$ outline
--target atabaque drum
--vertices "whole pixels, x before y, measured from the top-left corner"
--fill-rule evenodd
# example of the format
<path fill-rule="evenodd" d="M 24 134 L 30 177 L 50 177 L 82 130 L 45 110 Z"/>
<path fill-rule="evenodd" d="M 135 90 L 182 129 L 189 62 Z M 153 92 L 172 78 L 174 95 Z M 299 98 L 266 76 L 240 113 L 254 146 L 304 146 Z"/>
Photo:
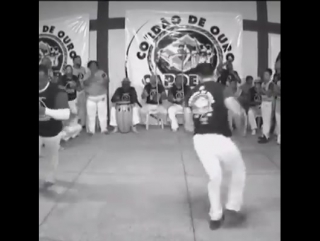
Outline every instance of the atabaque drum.
<path fill-rule="evenodd" d="M 116 103 L 116 119 L 119 132 L 123 133 L 127 133 L 131 131 L 132 123 L 132 117 L 133 113 L 132 110 L 132 106 L 129 101 L 121 101 Z"/>

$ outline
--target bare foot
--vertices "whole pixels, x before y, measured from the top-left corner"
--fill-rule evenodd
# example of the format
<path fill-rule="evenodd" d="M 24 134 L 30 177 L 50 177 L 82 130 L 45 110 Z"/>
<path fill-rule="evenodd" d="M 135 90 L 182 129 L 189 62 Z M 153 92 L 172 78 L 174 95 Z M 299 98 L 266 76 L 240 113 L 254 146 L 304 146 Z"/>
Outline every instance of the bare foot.
<path fill-rule="evenodd" d="M 135 126 L 134 127 L 133 125 L 132 130 L 134 133 L 138 133 L 138 132 Z"/>

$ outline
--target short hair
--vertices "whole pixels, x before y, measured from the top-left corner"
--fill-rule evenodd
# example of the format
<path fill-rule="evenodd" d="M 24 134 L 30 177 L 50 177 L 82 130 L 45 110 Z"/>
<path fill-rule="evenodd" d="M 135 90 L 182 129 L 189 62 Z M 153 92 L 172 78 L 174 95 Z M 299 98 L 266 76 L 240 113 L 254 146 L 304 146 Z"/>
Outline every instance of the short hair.
<path fill-rule="evenodd" d="M 204 78 L 213 76 L 213 68 L 211 64 L 207 63 L 202 63 L 197 66 L 197 72 L 198 72 L 200 76 Z"/>
<path fill-rule="evenodd" d="M 79 55 L 77 55 L 73 57 L 73 60 L 77 59 L 75 58 L 80 58 L 81 60 L 81 56 Z"/>
<path fill-rule="evenodd" d="M 268 68 L 264 71 L 267 72 L 271 75 L 272 75 L 273 71 L 269 68 Z"/>
<path fill-rule="evenodd" d="M 246 82 L 250 80 L 253 80 L 253 76 L 247 76 L 246 78 Z"/>
<path fill-rule="evenodd" d="M 64 68 L 65 71 L 69 66 L 73 71 L 73 67 L 72 66 L 68 64 L 68 66 L 67 64 Z"/>
<path fill-rule="evenodd" d="M 90 68 L 90 67 L 93 63 L 96 64 L 97 67 L 99 67 L 99 65 L 97 61 L 92 60 L 88 62 L 87 67 Z"/>
<path fill-rule="evenodd" d="M 39 72 L 44 72 L 45 75 L 48 75 L 48 70 L 47 66 L 46 66 L 42 64 L 40 64 L 39 67 Z"/>

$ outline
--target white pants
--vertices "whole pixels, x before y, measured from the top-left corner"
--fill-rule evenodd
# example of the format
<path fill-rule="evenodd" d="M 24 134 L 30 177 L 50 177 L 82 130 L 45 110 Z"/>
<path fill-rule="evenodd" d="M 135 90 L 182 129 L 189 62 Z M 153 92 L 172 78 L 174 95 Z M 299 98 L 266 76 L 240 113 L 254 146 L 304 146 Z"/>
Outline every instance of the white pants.
<path fill-rule="evenodd" d="M 98 112 L 98 118 L 100 126 L 101 132 L 103 132 L 107 130 L 107 97 L 105 93 L 104 95 L 94 96 L 88 96 L 87 99 L 86 103 L 87 113 L 87 119 L 88 123 L 87 124 L 87 128 L 90 133 L 95 133 L 96 121 L 96 116 Z"/>
<path fill-rule="evenodd" d="M 251 128 L 251 130 L 255 130 L 259 127 L 257 127 L 257 123 L 256 120 L 257 116 L 261 116 L 261 110 L 260 106 L 256 106 L 258 107 L 250 107 L 248 111 L 248 121 Z"/>
<path fill-rule="evenodd" d="M 59 162 L 59 152 L 61 136 L 59 133 L 57 136 L 51 137 L 43 137 L 39 136 L 39 157 L 41 154 L 41 150 L 44 143 L 46 150 L 46 152 L 48 156 L 50 167 L 50 169 L 45 181 L 49 182 L 53 182 L 55 181 L 56 173 Z"/>
<path fill-rule="evenodd" d="M 167 111 L 165 107 L 161 105 L 157 105 L 147 104 L 143 106 L 140 111 L 141 111 L 142 114 L 146 114 L 150 112 L 151 111 L 157 112 L 157 113 L 165 115 L 167 114 Z"/>
<path fill-rule="evenodd" d="M 132 118 L 132 122 L 133 126 L 134 126 L 140 123 L 140 121 L 139 108 L 137 106 L 133 106 L 132 111 L 133 112 L 132 115 L 133 115 Z M 117 126 L 116 115 L 116 108 L 114 106 L 111 108 L 110 119 L 110 125 L 115 127 Z"/>
<path fill-rule="evenodd" d="M 183 113 L 183 107 L 182 105 L 174 104 L 168 108 L 168 114 L 171 124 L 172 131 L 173 130 L 177 130 L 179 126 L 178 121 L 176 117 L 176 114 L 179 113 Z"/>
<path fill-rule="evenodd" d="M 211 208 L 209 214 L 211 220 L 220 220 L 223 214 L 223 209 L 221 203 L 221 189 L 220 191 L 222 180 L 222 164 L 226 170 L 231 172 L 231 179 L 228 190 L 228 197 L 226 205 L 226 209 L 236 211 L 240 211 L 243 200 L 243 193 L 245 185 L 245 177 L 246 179 L 245 167 L 241 153 L 239 149 L 231 139 L 222 135 L 214 134 L 198 134 L 193 137 L 194 147 L 197 154 L 210 180 L 208 184 L 208 191 Z"/>
<path fill-rule="evenodd" d="M 263 135 L 267 138 L 269 138 L 270 134 L 271 123 L 272 119 L 273 103 L 270 101 L 263 101 L 261 105 L 261 111 L 263 122 L 262 131 Z"/>
<path fill-rule="evenodd" d="M 87 125 L 86 124 L 86 117 L 87 119 L 86 111 L 86 95 L 84 91 L 80 91 L 82 92 L 78 92 L 77 100 L 78 108 L 78 114 L 80 121 L 81 126 Z"/>
<path fill-rule="evenodd" d="M 77 103 L 77 99 L 75 99 L 71 101 L 68 101 L 69 109 L 70 107 L 71 114 L 77 114 L 78 110 Z"/>

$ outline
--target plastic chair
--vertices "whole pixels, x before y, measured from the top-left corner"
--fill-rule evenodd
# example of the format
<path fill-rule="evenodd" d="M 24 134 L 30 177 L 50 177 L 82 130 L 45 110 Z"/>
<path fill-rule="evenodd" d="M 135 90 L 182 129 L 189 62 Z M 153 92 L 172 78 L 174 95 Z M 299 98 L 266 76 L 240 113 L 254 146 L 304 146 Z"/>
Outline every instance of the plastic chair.
<path fill-rule="evenodd" d="M 150 115 L 157 115 L 159 114 L 158 110 L 151 110 L 147 112 L 146 117 L 146 130 L 150 129 L 149 128 L 149 125 Z M 158 117 L 157 120 L 158 125 L 161 125 L 161 128 L 164 129 L 163 119 L 162 121 L 162 119 Z"/>

